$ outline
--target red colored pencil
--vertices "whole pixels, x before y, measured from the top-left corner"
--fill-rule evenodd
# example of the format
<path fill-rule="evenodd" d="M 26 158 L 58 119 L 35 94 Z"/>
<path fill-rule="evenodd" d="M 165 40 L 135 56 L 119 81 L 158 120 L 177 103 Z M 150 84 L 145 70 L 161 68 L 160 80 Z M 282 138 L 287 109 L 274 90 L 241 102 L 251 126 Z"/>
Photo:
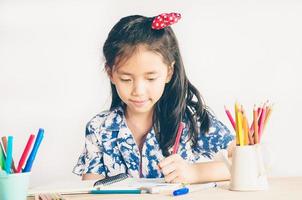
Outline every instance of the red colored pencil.
<path fill-rule="evenodd" d="M 31 134 L 29 138 L 23 153 L 22 154 L 22 155 L 19 162 L 16 173 L 20 173 L 22 169 L 22 167 L 24 164 L 26 160 L 27 156 L 29 152 L 35 137 L 35 135 Z"/>
<path fill-rule="evenodd" d="M 173 149 L 173 154 L 176 154 L 178 150 L 180 139 L 182 132 L 184 128 L 184 123 L 181 122 L 179 125 L 175 141 Z"/>
<path fill-rule="evenodd" d="M 235 131 L 236 131 L 236 125 L 234 120 L 230 112 L 226 107 L 227 106 L 224 106 L 225 110 L 226 113 Z"/>
<path fill-rule="evenodd" d="M 258 113 L 255 105 L 254 104 L 253 115 L 253 120 L 254 118 L 252 126 L 253 125 L 254 127 L 254 144 L 258 144 L 259 142 L 258 126 L 257 120 L 258 118 Z"/>
<path fill-rule="evenodd" d="M 264 123 L 264 122 L 266 115 L 266 108 L 264 107 L 263 106 L 262 111 L 259 122 L 259 134 L 258 132 L 259 136 L 259 143 L 261 138 L 261 137 L 263 133 Z"/>
<path fill-rule="evenodd" d="M 257 109 L 257 113 L 258 119 L 257 117 L 258 125 L 259 127 L 260 123 L 260 118 L 262 111 L 261 107 L 258 107 Z M 254 122 L 253 120 L 251 127 L 250 125 L 250 128 L 249 130 L 253 135 L 254 131 L 254 124 L 253 126 Z"/>

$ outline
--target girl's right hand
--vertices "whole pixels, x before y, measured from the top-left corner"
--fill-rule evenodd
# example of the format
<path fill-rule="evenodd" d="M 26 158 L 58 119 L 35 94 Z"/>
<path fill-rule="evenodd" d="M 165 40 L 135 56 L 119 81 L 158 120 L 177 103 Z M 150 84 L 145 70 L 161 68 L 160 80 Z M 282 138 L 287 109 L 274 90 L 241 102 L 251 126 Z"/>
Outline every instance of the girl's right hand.
<path fill-rule="evenodd" d="M 159 163 L 159 166 L 161 170 L 164 175 L 165 181 L 171 183 L 191 183 L 195 182 L 195 169 L 194 164 L 191 164 L 186 161 L 178 154 L 174 154 L 169 156 L 163 160 Z"/>

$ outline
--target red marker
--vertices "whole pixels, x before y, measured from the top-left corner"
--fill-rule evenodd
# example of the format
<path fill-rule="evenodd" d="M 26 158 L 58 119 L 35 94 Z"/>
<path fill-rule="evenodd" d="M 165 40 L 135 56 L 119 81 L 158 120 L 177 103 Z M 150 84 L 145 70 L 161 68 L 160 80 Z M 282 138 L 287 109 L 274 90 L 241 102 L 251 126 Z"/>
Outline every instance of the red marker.
<path fill-rule="evenodd" d="M 29 138 L 23 153 L 20 159 L 17 169 L 16 173 L 20 173 L 22 169 L 22 167 L 24 164 L 26 159 L 31 147 L 35 137 L 35 135 L 31 134 Z"/>

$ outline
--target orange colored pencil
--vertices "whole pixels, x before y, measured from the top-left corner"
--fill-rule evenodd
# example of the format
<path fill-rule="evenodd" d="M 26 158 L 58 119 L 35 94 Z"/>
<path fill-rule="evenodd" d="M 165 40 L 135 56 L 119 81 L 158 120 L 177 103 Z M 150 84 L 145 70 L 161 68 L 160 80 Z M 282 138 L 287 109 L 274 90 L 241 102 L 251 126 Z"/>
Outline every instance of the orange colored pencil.
<path fill-rule="evenodd" d="M 263 130 L 264 130 L 268 121 L 272 111 L 272 106 L 267 106 L 267 112 L 265 117 Z"/>

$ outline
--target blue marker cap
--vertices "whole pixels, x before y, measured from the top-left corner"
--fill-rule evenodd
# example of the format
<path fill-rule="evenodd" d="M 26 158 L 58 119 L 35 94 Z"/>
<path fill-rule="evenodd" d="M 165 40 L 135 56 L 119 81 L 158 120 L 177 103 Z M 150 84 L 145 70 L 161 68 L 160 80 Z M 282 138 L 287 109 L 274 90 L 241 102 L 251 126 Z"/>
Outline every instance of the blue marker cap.
<path fill-rule="evenodd" d="M 175 190 L 174 192 L 173 190 L 173 196 L 177 196 L 187 194 L 189 192 L 189 188 L 185 187 L 183 187 L 183 188 Z"/>
<path fill-rule="evenodd" d="M 44 136 L 44 129 L 40 128 L 34 144 L 34 146 L 30 154 L 30 156 L 29 156 L 24 169 L 23 172 L 30 172 L 31 168 L 32 168 L 33 162 L 35 158 L 39 147 Z"/>

